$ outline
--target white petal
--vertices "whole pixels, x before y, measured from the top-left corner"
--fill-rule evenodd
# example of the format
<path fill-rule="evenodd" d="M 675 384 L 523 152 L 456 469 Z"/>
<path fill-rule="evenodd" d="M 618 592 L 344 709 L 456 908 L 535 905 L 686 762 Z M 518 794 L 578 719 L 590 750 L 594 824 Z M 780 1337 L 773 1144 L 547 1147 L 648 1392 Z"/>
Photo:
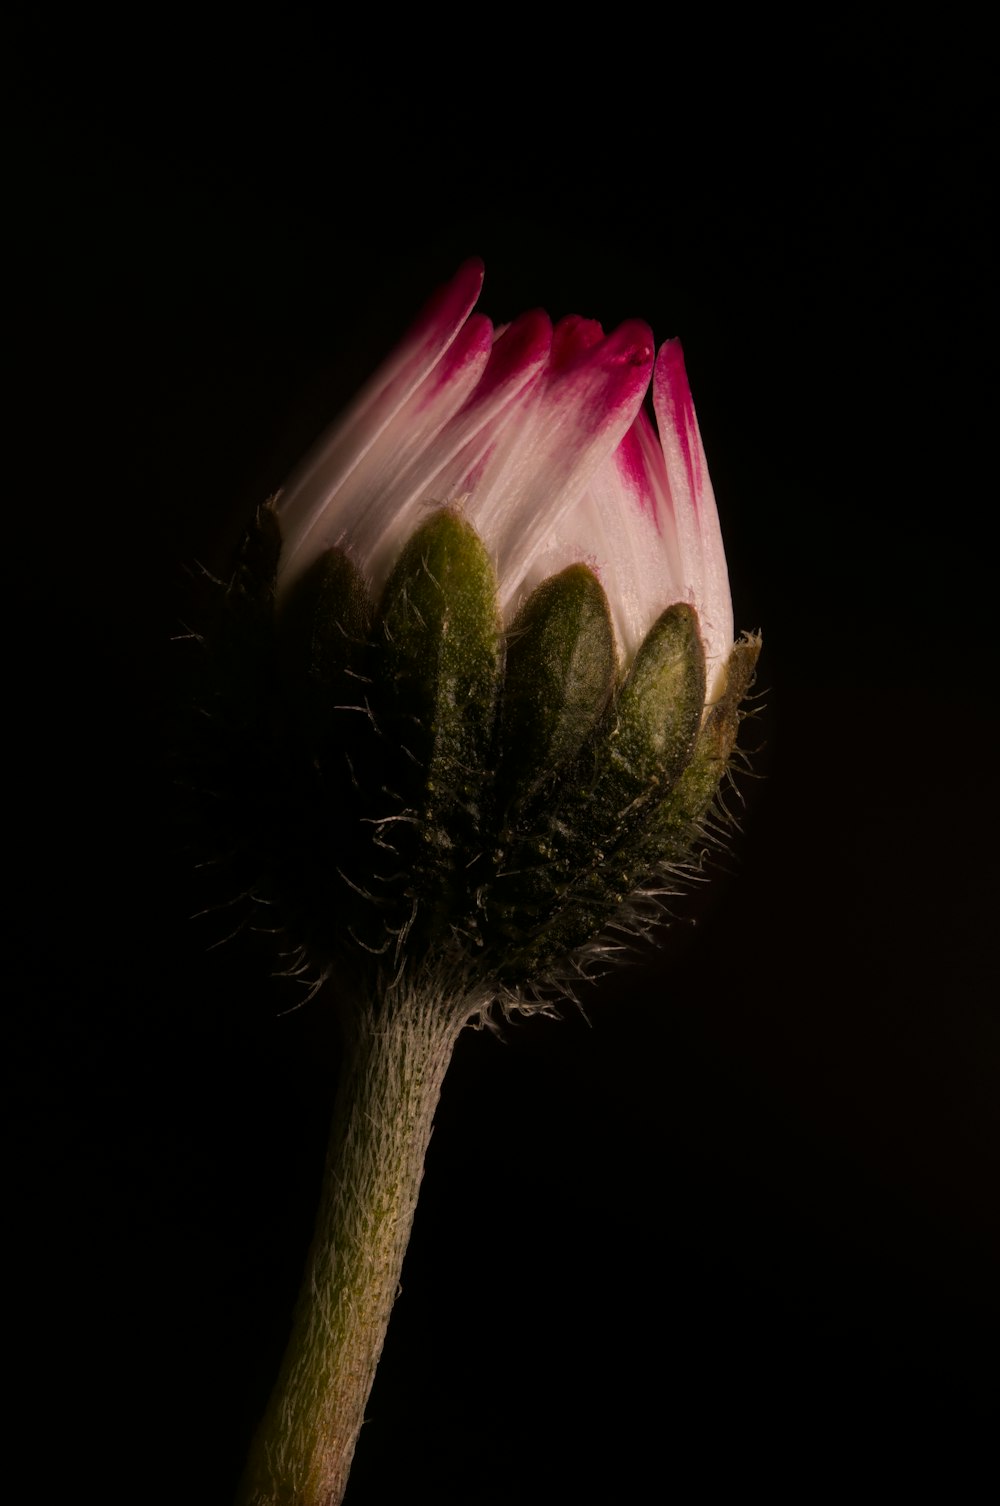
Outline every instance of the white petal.
<path fill-rule="evenodd" d="M 419 394 L 434 371 L 459 336 L 478 297 L 484 276 L 481 262 L 467 262 L 450 283 L 436 293 L 406 337 L 383 364 L 342 418 L 327 431 L 282 489 L 278 506 L 285 543 L 279 567 L 279 591 L 286 589 L 292 578 L 301 572 L 322 547 L 310 537 L 320 523 L 324 541 L 328 542 L 353 520 L 345 516 L 347 508 L 331 506 L 345 484 L 406 405 L 413 414 L 421 407 Z M 452 391 L 450 381 L 441 385 L 441 402 L 448 411 L 427 413 L 424 431 L 440 425 L 469 390 Z"/>
<path fill-rule="evenodd" d="M 680 341 L 667 341 L 658 354 L 653 381 L 653 400 L 665 462 L 668 491 L 681 557 L 682 597 L 697 606 L 708 665 L 708 701 L 721 692 L 724 670 L 733 642 L 734 627 L 730 585 L 716 503 L 683 360 Z"/>
<path fill-rule="evenodd" d="M 428 506 L 465 502 L 470 486 L 469 477 L 508 426 L 515 423 L 547 359 L 553 333 L 547 316 L 537 311 L 522 316 L 497 334 L 483 378 L 435 439 L 389 480 L 379 514 L 359 516 L 356 536 L 365 566 L 377 590 L 388 576 L 400 543 L 419 524 L 421 511 Z"/>
<path fill-rule="evenodd" d="M 619 447 L 596 472 L 589 486 L 564 514 L 544 550 L 534 561 L 523 587 L 530 591 L 547 576 L 579 561 L 589 565 L 601 581 L 608 599 L 619 647 L 626 663 L 632 658 L 654 622 L 666 607 L 685 596 L 678 544 L 667 499 L 665 468 L 659 444 L 645 413 L 640 413 Z"/>
<path fill-rule="evenodd" d="M 584 326 L 583 321 L 562 321 L 555 333 L 551 358 L 542 378 L 533 386 L 499 431 L 494 445 L 473 473 L 453 480 L 469 493 L 467 514 L 497 562 L 503 612 L 509 616 L 536 555 L 543 551 L 566 510 L 578 499 L 599 467 L 613 451 L 632 422 L 645 394 L 652 362 L 653 342 L 647 326 L 631 321 L 605 339 L 598 326 Z"/>

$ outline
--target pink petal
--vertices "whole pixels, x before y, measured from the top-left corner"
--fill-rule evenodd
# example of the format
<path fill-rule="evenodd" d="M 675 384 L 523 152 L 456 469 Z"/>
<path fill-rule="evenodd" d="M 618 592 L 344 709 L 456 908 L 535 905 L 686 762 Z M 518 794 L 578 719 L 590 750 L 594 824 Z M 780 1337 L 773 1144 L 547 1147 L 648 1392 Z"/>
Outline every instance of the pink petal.
<path fill-rule="evenodd" d="M 436 368 L 461 332 L 481 290 L 484 270 L 480 260 L 465 262 L 451 282 L 436 292 L 405 337 L 371 379 L 344 416 L 327 431 L 283 488 L 278 505 L 286 543 L 279 572 L 282 587 L 303 568 L 302 556 L 315 526 L 323 518 L 325 535 L 329 532 L 324 515 L 327 505 L 395 417 Z M 310 546 L 309 557 L 315 557 L 316 546 Z"/>
<path fill-rule="evenodd" d="M 728 572 L 715 498 L 685 369 L 680 341 L 672 340 L 660 348 L 653 377 L 653 398 L 666 470 L 668 496 L 678 541 L 685 596 L 698 608 L 709 671 L 709 698 L 719 679 L 733 643 L 733 617 Z"/>
<path fill-rule="evenodd" d="M 666 607 L 681 597 L 678 547 L 667 500 L 665 466 L 659 444 L 647 415 L 640 411 L 618 447 L 600 466 L 587 486 L 571 503 L 534 561 L 521 589 L 527 592 L 548 576 L 578 561 L 589 565 L 601 581 L 609 601 L 618 643 L 626 662 L 632 658 L 652 624 Z"/>
<path fill-rule="evenodd" d="M 533 559 L 566 511 L 605 459 L 612 454 L 638 412 L 648 385 L 653 356 L 653 339 L 646 325 L 632 320 L 604 339 L 595 325 L 576 320 L 558 326 L 552 343 L 556 355 L 497 436 L 476 477 L 468 505 L 469 516 L 497 560 L 504 610 L 516 596 Z"/>
<path fill-rule="evenodd" d="M 531 389 L 548 356 L 553 332 L 546 314 L 536 310 L 520 317 L 497 337 L 481 380 L 436 438 L 390 479 L 378 508 L 359 517 L 351 529 L 361 557 L 377 589 L 387 577 L 401 543 L 417 523 L 421 507 L 454 502 L 468 491 L 467 477 L 490 451 L 505 426 L 515 421 L 520 409 L 518 399 Z"/>
<path fill-rule="evenodd" d="M 571 315 L 560 320 L 554 332 L 551 368 L 553 373 L 570 370 L 584 358 L 587 352 L 601 343 L 605 338 L 603 328 L 598 321 Z"/>

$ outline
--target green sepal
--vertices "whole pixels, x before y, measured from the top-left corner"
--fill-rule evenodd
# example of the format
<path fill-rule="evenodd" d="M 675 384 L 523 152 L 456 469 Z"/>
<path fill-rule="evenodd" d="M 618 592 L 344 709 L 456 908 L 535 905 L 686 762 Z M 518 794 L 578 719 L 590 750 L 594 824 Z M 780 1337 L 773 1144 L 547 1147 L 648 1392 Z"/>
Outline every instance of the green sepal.
<path fill-rule="evenodd" d="M 724 687 L 707 712 L 690 762 L 668 797 L 660 804 L 647 830 L 646 856 L 654 857 L 661 865 L 686 861 L 690 856 L 692 843 L 697 841 L 731 760 L 743 714 L 740 708 L 752 683 L 761 647 L 761 637 L 748 635 L 734 645 L 727 663 Z"/>
<path fill-rule="evenodd" d="M 685 603 L 677 603 L 663 612 L 642 643 L 594 752 L 600 766 L 593 796 L 597 821 L 603 823 L 602 845 L 608 845 L 629 820 L 672 788 L 693 754 L 705 701 L 705 661 L 696 612 Z"/>
<path fill-rule="evenodd" d="M 521 608 L 508 634 L 501 733 L 501 758 L 498 779 L 500 800 L 514 800 L 521 807 L 579 752 L 607 705 L 614 683 L 616 660 L 614 636 L 606 595 L 592 570 L 579 563 L 544 581 Z"/>
<path fill-rule="evenodd" d="M 495 922 L 506 953 L 501 972 L 508 979 L 536 977 L 602 929 L 635 884 L 633 851 L 652 812 L 675 785 L 693 755 L 704 710 L 705 661 L 696 612 L 681 602 L 666 610 L 648 633 L 621 688 L 533 831 L 524 833 L 507 857 L 492 897 Z"/>
<path fill-rule="evenodd" d="M 418 917 L 417 932 L 426 936 L 460 920 L 468 908 L 464 895 L 470 864 L 483 849 L 483 805 L 492 759 L 495 720 L 504 661 L 496 578 L 488 555 L 476 532 L 453 511 L 441 510 L 420 527 L 407 542 L 385 588 L 375 624 L 375 718 L 385 745 L 393 751 L 386 777 L 387 814 L 379 823 L 379 840 L 395 851 Z"/>
<path fill-rule="evenodd" d="M 217 634 L 212 638 L 214 700 L 224 703 L 223 720 L 232 727 L 244 724 L 249 739 L 262 736 L 260 725 L 262 706 L 270 700 L 274 670 L 273 610 L 276 574 L 281 545 L 281 535 L 273 506 L 269 503 L 259 507 L 253 523 L 242 540 L 231 579 L 226 590 Z"/>
<path fill-rule="evenodd" d="M 336 725 L 339 736 L 344 734 L 343 717 L 337 715 L 363 699 L 363 664 L 372 629 L 373 604 L 363 575 L 345 551 L 333 547 L 319 556 L 293 588 L 278 615 L 278 635 L 285 670 L 301 703 L 300 708 L 310 741 L 327 742 Z"/>
<path fill-rule="evenodd" d="M 330 549 L 319 556 L 279 603 L 275 612 L 274 635 L 282 689 L 281 711 L 276 720 L 285 737 L 283 797 L 273 828 L 276 839 L 272 862 L 277 884 L 296 918 L 296 930 L 312 956 L 325 962 L 348 934 L 360 935 L 372 922 L 372 906 L 359 894 L 372 870 L 370 834 L 356 819 L 362 794 L 357 773 L 373 766 L 375 737 L 366 705 L 366 672 L 374 607 L 363 575 L 344 550 Z"/>
<path fill-rule="evenodd" d="M 242 540 L 233 576 L 227 591 L 227 604 L 230 611 L 255 612 L 261 621 L 269 620 L 274 600 L 277 571 L 282 542 L 280 528 L 275 508 L 272 501 L 259 507 L 253 523 Z"/>

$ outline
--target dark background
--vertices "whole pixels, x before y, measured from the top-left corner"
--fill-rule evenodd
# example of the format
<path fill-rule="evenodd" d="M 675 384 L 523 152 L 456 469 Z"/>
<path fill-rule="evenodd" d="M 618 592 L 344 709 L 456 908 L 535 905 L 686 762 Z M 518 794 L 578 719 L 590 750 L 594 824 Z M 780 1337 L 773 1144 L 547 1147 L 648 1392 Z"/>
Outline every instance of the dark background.
<path fill-rule="evenodd" d="M 27 66 L 7 180 L 19 269 L 8 285 L 23 403 L 10 442 L 8 677 L 14 720 L 10 1037 L 15 1099 L 13 1327 L 27 1317 L 25 1446 L 46 1500 L 72 1476 L 109 1500 L 226 1502 L 279 1356 L 312 1215 L 337 1055 L 327 1010 L 273 977 L 266 941 L 245 935 L 213 951 L 217 920 L 192 921 L 201 884 L 175 834 L 168 756 L 187 649 L 170 641 L 202 599 L 186 567 L 223 571 L 245 520 L 398 336 L 428 293 L 471 253 L 487 261 L 482 307 L 499 322 L 535 304 L 682 335 L 729 553 L 737 624 L 765 632 L 742 832 L 711 886 L 682 903 L 661 948 L 585 995 L 586 1013 L 463 1037 L 444 1091 L 404 1278 L 350 1485 L 349 1506 L 424 1496 L 440 1503 L 612 1501 L 749 1484 L 797 1500 L 870 1469 L 896 1484 L 970 1466 L 996 1423 L 998 1091 L 993 814 L 997 725 L 993 644 L 996 373 L 989 191 L 996 164 L 971 44 L 836 36 L 778 51 L 645 55 L 540 60 L 497 38 L 458 65 L 415 55 L 409 77 L 304 36 L 267 60 L 164 38 L 130 43 L 127 67 L 98 66 L 101 38 L 65 73 Z"/>

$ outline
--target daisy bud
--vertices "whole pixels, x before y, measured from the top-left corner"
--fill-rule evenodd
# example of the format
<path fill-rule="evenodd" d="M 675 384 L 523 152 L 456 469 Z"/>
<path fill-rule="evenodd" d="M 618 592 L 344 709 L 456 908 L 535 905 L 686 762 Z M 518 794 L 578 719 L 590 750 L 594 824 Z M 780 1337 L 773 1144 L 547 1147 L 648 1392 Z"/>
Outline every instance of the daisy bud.
<path fill-rule="evenodd" d="M 530 1009 L 613 949 L 606 935 L 647 929 L 664 889 L 695 868 L 721 814 L 716 792 L 729 767 L 760 640 L 735 643 L 722 535 L 680 349 L 632 320 L 608 336 L 595 321 L 528 314 L 500 331 L 474 310 L 483 268 L 470 262 L 438 296 L 349 410 L 261 514 L 235 574 L 218 643 L 217 765 L 242 768 L 232 809 L 260 860 L 260 887 L 281 899 L 306 971 L 335 978 L 342 1034 L 341 1077 L 317 1222 L 282 1370 L 246 1461 L 240 1506 L 336 1506 L 342 1499 L 403 1263 L 439 1091 L 459 1031 L 500 1007 Z"/>
<path fill-rule="evenodd" d="M 696 862 L 719 783 L 728 766 L 758 645 L 733 643 L 732 608 L 718 517 L 679 345 L 670 341 L 656 356 L 649 328 L 632 320 L 607 337 L 595 321 L 530 314 L 499 331 L 473 309 L 483 270 L 470 262 L 437 297 L 342 421 L 320 441 L 263 517 L 281 542 L 269 587 L 246 592 L 277 633 L 283 747 L 294 746 L 295 816 L 266 844 L 271 878 L 311 966 L 328 972 L 434 965 L 515 1003 L 587 961 L 609 924 L 620 929 L 665 879 Z M 651 386 L 657 428 L 642 405 Z"/>

